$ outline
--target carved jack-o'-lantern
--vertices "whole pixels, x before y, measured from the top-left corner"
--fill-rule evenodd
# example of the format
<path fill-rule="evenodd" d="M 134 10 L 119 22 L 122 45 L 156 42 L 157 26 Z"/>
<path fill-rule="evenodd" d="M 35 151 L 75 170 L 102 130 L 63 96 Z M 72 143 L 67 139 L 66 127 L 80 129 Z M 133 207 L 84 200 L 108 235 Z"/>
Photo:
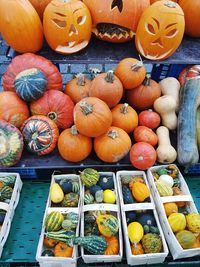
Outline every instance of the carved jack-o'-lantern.
<path fill-rule="evenodd" d="M 133 38 L 140 18 L 143 12 L 150 4 L 150 0 L 82 0 L 88 7 L 91 13 L 93 22 L 93 27 L 92 32 L 100 39 L 111 42 L 124 42 L 128 41 Z"/>
<path fill-rule="evenodd" d="M 174 53 L 180 44 L 182 40 L 184 33 L 185 24 L 183 11 L 179 5 L 171 1 L 158 1 L 146 9 L 143 14 L 138 25 L 135 41 L 136 47 L 139 52 L 145 57 L 151 60 L 156 60 L 165 59 Z"/>
<path fill-rule="evenodd" d="M 77 52 L 84 48 L 88 45 L 91 35 L 91 31 L 92 25 L 91 16 L 89 11 L 85 4 L 78 0 L 52 0 L 48 5 L 45 10 L 43 17 L 43 24 L 45 37 L 50 47 L 57 52 L 63 54 L 69 54 Z"/>

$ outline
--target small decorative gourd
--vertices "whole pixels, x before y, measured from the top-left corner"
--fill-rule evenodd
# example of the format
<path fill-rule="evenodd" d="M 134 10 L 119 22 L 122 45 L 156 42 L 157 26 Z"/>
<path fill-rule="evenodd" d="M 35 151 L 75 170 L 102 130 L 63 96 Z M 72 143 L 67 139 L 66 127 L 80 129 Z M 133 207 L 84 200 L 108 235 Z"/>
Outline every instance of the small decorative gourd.
<path fill-rule="evenodd" d="M 184 249 L 188 249 L 192 248 L 196 240 L 196 239 L 195 235 L 191 232 L 187 230 L 182 230 L 184 231 L 179 231 L 176 235 L 176 237 L 178 241 L 182 247 Z"/>
<path fill-rule="evenodd" d="M 94 203 L 94 198 L 92 194 L 90 192 L 86 191 L 84 197 L 84 204 L 86 205 Z"/>
<path fill-rule="evenodd" d="M 156 222 L 154 216 L 150 214 L 142 214 L 142 216 L 141 214 L 137 220 L 142 226 L 147 225 L 152 226 L 156 226 Z"/>
<path fill-rule="evenodd" d="M 64 207 L 77 207 L 78 205 L 79 197 L 80 196 L 76 193 L 71 192 L 71 193 L 66 194 L 64 197 L 63 201 L 61 202 L 61 206 Z"/>
<path fill-rule="evenodd" d="M 173 232 L 176 232 L 184 230 L 186 227 L 186 219 L 184 214 L 180 213 L 171 213 L 173 214 L 169 215 L 168 220 L 170 226 Z"/>
<path fill-rule="evenodd" d="M 110 237 L 105 237 L 107 243 L 107 247 L 104 253 L 104 255 L 117 255 L 119 252 L 119 241 L 117 237 L 116 236 L 112 236 Z"/>
<path fill-rule="evenodd" d="M 70 220 L 73 221 L 74 224 L 78 224 L 79 216 L 77 213 L 73 212 L 70 212 L 66 214 L 65 217 L 66 220 Z"/>
<path fill-rule="evenodd" d="M 191 213 L 187 215 L 186 218 L 187 223 L 187 227 L 191 232 L 196 233 L 200 233 L 200 214 L 192 213 Z"/>
<path fill-rule="evenodd" d="M 65 195 L 66 194 L 72 192 L 72 182 L 70 180 L 62 179 L 59 181 L 59 184 L 62 189 Z"/>
<path fill-rule="evenodd" d="M 146 200 L 144 199 L 146 199 L 150 196 L 150 192 L 148 188 L 145 184 L 139 182 L 135 182 L 132 187 L 132 193 L 133 197 L 137 200 L 135 201 L 142 202 Z"/>
<path fill-rule="evenodd" d="M 128 185 L 129 183 L 129 181 L 130 183 L 133 177 L 132 175 L 122 175 L 120 176 L 122 184 Z"/>
<path fill-rule="evenodd" d="M 165 182 L 168 186 L 172 187 L 174 183 L 174 181 L 172 177 L 166 174 L 164 174 L 159 177 L 159 181 L 161 181 Z"/>
<path fill-rule="evenodd" d="M 4 176 L 0 177 L 0 184 L 2 181 L 3 185 L 13 187 L 14 183 L 15 183 L 16 177 L 15 175 L 7 175 L 9 176 Z"/>
<path fill-rule="evenodd" d="M 0 201 L 3 202 L 8 199 L 11 199 L 13 191 L 13 190 L 12 188 L 8 186 L 3 186 L 5 187 L 1 187 L 0 190 Z"/>
<path fill-rule="evenodd" d="M 125 204 L 131 204 L 135 202 L 133 197 L 131 191 L 127 186 L 123 185 L 122 187 L 122 191 L 123 199 Z"/>
<path fill-rule="evenodd" d="M 134 245 L 131 246 L 131 251 L 133 255 L 139 255 L 144 254 L 144 251 L 142 246 L 139 242 L 138 244 Z"/>
<path fill-rule="evenodd" d="M 80 190 L 80 183 L 76 181 L 73 181 L 72 184 L 72 192 L 74 193 L 78 193 Z"/>
<path fill-rule="evenodd" d="M 178 207 L 176 203 L 172 203 L 168 202 L 170 203 L 166 203 L 162 204 L 164 205 L 165 212 L 167 217 L 173 213 L 178 213 Z"/>
<path fill-rule="evenodd" d="M 81 172 L 80 173 L 80 177 L 84 185 L 88 186 L 86 187 L 92 187 L 90 186 L 96 185 L 96 184 L 99 180 L 100 175 L 99 172 L 94 169 L 91 168 L 87 168 L 85 169 Z"/>
<path fill-rule="evenodd" d="M 62 223 L 62 228 L 66 230 L 72 230 L 76 228 L 77 227 L 77 223 L 78 222 L 74 221 L 68 219 L 65 219 Z"/>
<path fill-rule="evenodd" d="M 114 189 L 114 184 L 113 177 L 107 176 L 100 176 L 98 183 L 98 184 L 103 190 L 110 189 Z"/>
<path fill-rule="evenodd" d="M 63 198 L 64 200 L 64 195 L 63 191 L 61 187 L 58 183 L 54 183 L 51 185 L 50 192 L 50 198 L 53 203 L 58 203 L 62 202 Z"/>
<path fill-rule="evenodd" d="M 142 244 L 144 251 L 146 254 L 151 253 L 157 253 L 161 252 L 162 248 L 162 242 L 160 236 L 157 234 L 149 233 L 145 235 L 144 236 L 142 239 Z"/>
<path fill-rule="evenodd" d="M 133 242 L 134 246 L 135 244 L 139 243 L 142 238 L 144 234 L 144 232 L 143 228 L 141 224 L 137 222 L 133 222 L 128 225 L 128 236 L 132 244 Z"/>
<path fill-rule="evenodd" d="M 96 202 L 98 203 L 102 203 L 103 201 L 103 192 L 102 188 L 98 185 L 93 185 L 95 186 L 90 187 L 90 192 L 93 196 L 94 197 Z"/>
<path fill-rule="evenodd" d="M 162 181 L 159 180 L 155 182 L 156 187 L 160 196 L 162 197 L 167 196 L 171 196 L 173 195 L 173 191 L 171 187 L 169 185 Z"/>
<path fill-rule="evenodd" d="M 116 201 L 116 195 L 114 191 L 109 189 L 107 189 L 103 191 L 103 202 L 105 203 L 114 204 Z"/>
<path fill-rule="evenodd" d="M 64 217 L 62 213 L 60 212 L 58 212 L 54 211 L 56 212 L 51 212 L 48 214 L 47 215 L 45 221 L 45 228 L 47 232 L 56 231 L 57 231 L 61 228 L 62 224 L 63 220 L 64 222 Z"/>
<path fill-rule="evenodd" d="M 119 225 L 118 220 L 115 216 L 108 214 L 104 215 L 99 215 L 96 219 L 96 220 L 99 230 L 102 235 L 106 237 L 110 237 L 114 235 L 118 232 L 119 229 Z"/>

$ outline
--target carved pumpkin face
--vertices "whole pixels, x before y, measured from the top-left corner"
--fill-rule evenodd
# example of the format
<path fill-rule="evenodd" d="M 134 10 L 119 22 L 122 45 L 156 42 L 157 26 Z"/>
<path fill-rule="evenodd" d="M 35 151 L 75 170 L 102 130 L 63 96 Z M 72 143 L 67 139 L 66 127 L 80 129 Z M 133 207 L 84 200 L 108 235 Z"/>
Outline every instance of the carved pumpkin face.
<path fill-rule="evenodd" d="M 113 42 L 124 42 L 128 41 L 133 38 L 140 18 L 143 12 L 150 4 L 149 0 L 82 0 L 88 7 L 91 13 L 93 22 L 93 27 L 92 31 L 97 37 L 103 40 Z"/>
<path fill-rule="evenodd" d="M 182 40 L 184 32 L 185 25 L 184 16 L 183 12 L 179 5 L 171 1 L 158 1 L 145 10 L 138 25 L 135 41 L 137 50 L 145 57 L 151 60 L 156 60 L 165 59 L 174 53 L 180 44 Z"/>
<path fill-rule="evenodd" d="M 43 24 L 45 37 L 50 47 L 54 50 L 59 53 L 65 54 L 69 54 L 74 53 L 84 48 L 88 45 L 91 35 L 92 23 L 90 13 L 88 9 L 85 4 L 80 1 L 76 0 L 52 0 L 45 10 L 43 20 Z"/>

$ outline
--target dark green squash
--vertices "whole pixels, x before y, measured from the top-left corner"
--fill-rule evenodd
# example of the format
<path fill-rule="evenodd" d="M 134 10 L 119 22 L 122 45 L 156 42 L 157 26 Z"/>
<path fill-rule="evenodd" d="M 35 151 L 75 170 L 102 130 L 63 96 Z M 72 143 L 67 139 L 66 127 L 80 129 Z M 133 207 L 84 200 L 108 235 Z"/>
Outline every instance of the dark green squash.
<path fill-rule="evenodd" d="M 54 255 L 54 254 L 53 250 L 47 249 L 46 249 L 42 252 L 41 256 L 48 257 L 53 257 Z"/>
<path fill-rule="evenodd" d="M 8 199 L 11 199 L 12 194 L 13 190 L 12 188 L 8 186 L 3 186 L 5 187 L 0 188 L 0 201 L 4 201 Z"/>
<path fill-rule="evenodd" d="M 110 189 L 114 189 L 114 183 L 113 178 L 112 176 L 100 175 L 99 182 L 98 180 L 98 184 L 103 190 Z"/>
<path fill-rule="evenodd" d="M 131 192 L 129 188 L 127 186 L 123 185 L 122 187 L 122 191 L 123 199 L 125 204 L 131 204 L 135 202 Z"/>

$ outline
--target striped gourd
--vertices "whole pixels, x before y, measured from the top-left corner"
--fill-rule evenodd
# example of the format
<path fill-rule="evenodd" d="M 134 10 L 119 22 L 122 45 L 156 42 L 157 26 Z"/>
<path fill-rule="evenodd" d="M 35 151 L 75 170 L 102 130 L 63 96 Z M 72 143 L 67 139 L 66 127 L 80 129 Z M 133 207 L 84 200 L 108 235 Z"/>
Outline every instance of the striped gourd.
<path fill-rule="evenodd" d="M 99 215 L 96 219 L 96 220 L 99 230 L 102 235 L 106 237 L 110 237 L 116 234 L 118 234 L 117 233 L 119 229 L 119 225 L 118 220 L 115 216 L 108 214 L 104 215 Z"/>
<path fill-rule="evenodd" d="M 73 231 L 59 230 L 61 231 L 53 232 L 55 231 L 51 232 L 47 232 L 46 235 L 47 238 L 57 240 L 61 242 L 65 242 L 68 243 L 69 241 L 69 244 L 73 242 L 72 241 L 75 236 L 75 232 Z"/>
<path fill-rule="evenodd" d="M 2 176 L 2 178 L 0 175 L 0 183 L 1 181 L 4 185 L 13 187 L 14 183 L 15 183 L 16 177 L 15 175 L 10 175 L 6 176 Z"/>
<path fill-rule="evenodd" d="M 76 181 L 72 182 L 72 192 L 77 193 L 80 191 L 80 186 L 79 182 L 74 182 Z"/>
<path fill-rule="evenodd" d="M 68 220 L 69 219 L 65 220 L 62 222 L 62 228 L 65 230 L 71 230 L 76 228 L 77 226 L 77 222 L 76 221 Z"/>
<path fill-rule="evenodd" d="M 79 195 L 76 193 L 71 193 L 73 192 L 66 194 L 65 195 L 63 201 L 61 202 L 61 206 L 64 207 L 77 207 L 78 205 L 79 199 Z"/>
<path fill-rule="evenodd" d="M 28 102 L 39 99 L 44 93 L 46 89 L 47 85 L 47 80 L 45 76 L 42 71 L 36 68 L 30 68 L 32 69 L 27 69 L 19 73 L 16 77 L 14 83 L 17 95 L 23 99 L 23 100 Z"/>
<path fill-rule="evenodd" d="M 0 188 L 0 201 L 4 201 L 8 199 L 11 199 L 12 194 L 13 190 L 12 188 L 8 186 L 3 186 L 5 187 Z"/>
<path fill-rule="evenodd" d="M 87 168 L 83 170 L 80 174 L 81 179 L 84 185 L 87 185 L 85 186 L 90 187 L 96 184 L 97 184 L 97 183 L 99 179 L 100 175 L 95 169 L 89 168 Z"/>
<path fill-rule="evenodd" d="M 75 224 L 75 222 L 78 223 L 79 217 L 77 213 L 73 212 L 70 212 L 65 215 L 65 219 L 70 220 L 72 220 Z"/>
<path fill-rule="evenodd" d="M 47 232 L 56 231 L 60 230 L 60 229 L 62 225 L 63 220 L 64 222 L 64 217 L 62 213 L 61 212 L 57 212 L 55 211 L 53 212 L 49 212 L 51 213 L 47 214 L 45 221 L 45 227 Z"/>
<path fill-rule="evenodd" d="M 75 237 L 73 243 L 75 245 L 79 245 L 83 247 L 88 252 L 94 255 L 100 255 L 104 254 L 105 251 L 107 247 L 107 243 L 104 237 L 99 236 L 95 235 L 88 235 L 90 236 L 80 237 Z"/>
<path fill-rule="evenodd" d="M 84 204 L 87 204 L 85 205 L 90 204 L 94 203 L 94 197 L 93 196 L 90 192 L 86 192 L 84 196 Z"/>

